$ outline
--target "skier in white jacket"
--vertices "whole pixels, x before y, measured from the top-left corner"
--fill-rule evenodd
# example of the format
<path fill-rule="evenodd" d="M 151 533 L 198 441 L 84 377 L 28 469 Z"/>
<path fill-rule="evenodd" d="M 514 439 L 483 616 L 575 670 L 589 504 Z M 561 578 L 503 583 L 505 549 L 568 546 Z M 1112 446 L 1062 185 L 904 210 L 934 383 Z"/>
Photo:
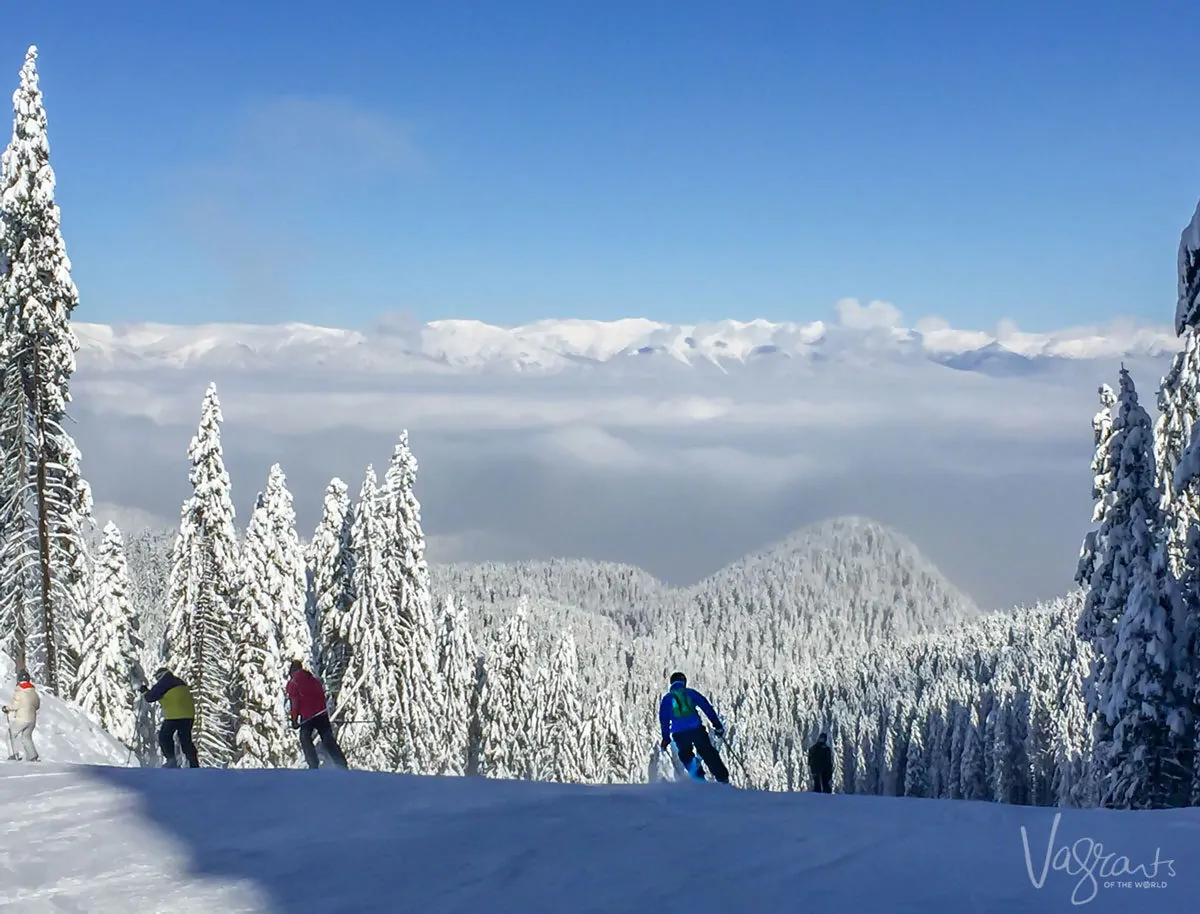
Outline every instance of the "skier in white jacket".
<path fill-rule="evenodd" d="M 15 752 L 18 745 L 23 752 L 23 758 L 27 761 L 38 761 L 38 754 L 32 738 L 37 719 L 37 713 L 40 708 L 40 697 L 27 671 L 22 670 L 18 675 L 18 684 L 10 704 L 3 707 L 3 712 L 9 716 L 9 725 Z"/>

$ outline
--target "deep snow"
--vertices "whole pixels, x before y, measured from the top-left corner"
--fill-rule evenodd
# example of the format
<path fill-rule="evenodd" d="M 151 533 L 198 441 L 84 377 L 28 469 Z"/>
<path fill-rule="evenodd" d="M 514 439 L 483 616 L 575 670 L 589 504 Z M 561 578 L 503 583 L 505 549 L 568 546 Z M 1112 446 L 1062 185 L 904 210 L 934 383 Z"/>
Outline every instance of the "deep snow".
<path fill-rule="evenodd" d="M 1200 878 L 1200 809 L 1125 815 L 1108 811 L 1063 811 L 1053 848 L 1091 839 L 1151 872 L 1157 853 L 1157 888 L 1093 887 L 1086 874 L 1049 871 L 1040 890 L 1030 882 L 1021 828 L 1026 826 L 1032 875 L 1039 880 L 1056 811 L 981 803 L 804 794 L 773 794 L 697 785 L 591 787 L 461 778 L 425 778 L 358 772 L 163 770 L 11 764 L 0 770 L 0 810 L 8 824 L 0 883 L 0 905 L 24 912 L 326 912 L 444 914 L 499 914 L 663 912 L 774 914 L 808 911 L 943 914 L 1061 912 L 1076 909 L 1092 912 L 1182 912 L 1196 910 Z"/>
<path fill-rule="evenodd" d="M 139 761 L 128 749 L 101 727 L 99 723 L 74 704 L 62 700 L 40 688 L 41 707 L 33 737 L 41 762 L 61 762 L 138 767 Z M 16 684 L 15 668 L 10 658 L 0 653 L 0 703 L 10 704 Z M 7 759 L 10 754 L 7 731 L 0 738 L 4 742 L 0 758 Z M 4 722 L 0 720 L 0 729 L 4 729 Z"/>

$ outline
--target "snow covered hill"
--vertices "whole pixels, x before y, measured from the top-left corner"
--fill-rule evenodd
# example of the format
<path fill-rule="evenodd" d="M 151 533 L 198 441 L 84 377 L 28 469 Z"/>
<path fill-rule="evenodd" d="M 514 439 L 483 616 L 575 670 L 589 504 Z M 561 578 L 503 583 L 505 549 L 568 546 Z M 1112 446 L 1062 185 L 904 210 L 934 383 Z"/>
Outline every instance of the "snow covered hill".
<path fill-rule="evenodd" d="M 997 914 L 1081 911 L 1152 913 L 1193 911 L 1200 886 L 1200 811 L 1186 810 L 1133 814 L 1096 811 L 1052 810 L 981 803 L 752 792 L 701 786 L 584 787 L 457 778 L 438 779 L 355 772 L 162 770 L 13 766 L 0 772 L 0 813 L 10 825 L 0 906 L 27 914 L 72 911 L 100 914 L 247 912 L 478 914 L 643 914 L 656 911 L 741 912 L 844 911 Z M 1102 866 L 1088 852 L 1111 855 Z M 1071 862 L 1071 846 L 1085 864 Z"/>
<path fill-rule="evenodd" d="M 34 735 L 34 739 L 42 764 L 57 762 L 138 767 L 138 758 L 78 707 L 42 690 L 40 694 L 42 702 Z M 10 658 L 0 653 L 0 688 L 4 702 L 8 703 L 16 683 L 15 668 Z M 8 747 L 6 742 L 3 757 L 8 758 Z"/>
<path fill-rule="evenodd" d="M 569 606 L 615 621 L 626 637 L 661 636 L 660 650 L 680 663 L 715 675 L 720 671 L 770 669 L 799 660 L 937 630 L 980 613 L 974 602 L 947 580 L 904 535 L 866 518 L 838 517 L 806 526 L 776 544 L 732 564 L 690 588 L 670 588 L 634 566 L 573 560 L 431 566 L 435 589 L 464 601 L 476 618 L 502 617 L 507 609 L 503 601 L 523 596 L 550 604 Z M 740 632 L 740 646 L 714 648 L 708 631 Z M 558 615 L 558 631 L 568 622 L 565 614 Z"/>
<path fill-rule="evenodd" d="M 1029 373 L 1048 363 L 1077 360 L 1152 357 L 1173 354 L 1179 343 L 1169 327 L 1136 326 L 1120 322 L 1102 327 L 1071 328 L 1049 333 L 1024 333 L 1006 321 L 989 331 L 956 329 L 937 319 L 919 320 L 915 328 L 902 327 L 900 314 L 890 303 L 839 301 L 834 320 L 799 323 L 724 320 L 706 324 L 676 325 L 635 318 L 607 322 L 572 319 L 544 320 L 517 327 L 500 327 L 473 320 L 442 320 L 398 330 L 384 326 L 365 332 L 292 323 L 276 325 L 213 324 L 188 326 L 145 323 L 117 326 L 83 323 L 72 325 L 81 343 L 80 368 L 97 371 L 160 368 L 242 369 L 299 368 L 399 373 L 504 371 L 555 372 L 574 366 L 709 366 L 728 371 L 786 363 L 927 361 L 965 371 Z"/>
<path fill-rule="evenodd" d="M 937 630 L 948 624 L 976 615 L 979 611 L 971 599 L 952 585 L 912 542 L 898 532 L 866 518 L 846 515 L 806 526 L 780 542 L 736 562 L 696 585 L 690 592 L 702 608 L 727 605 L 734 594 L 755 607 L 755 614 L 770 616 L 772 625 L 807 629 L 804 638 L 811 642 L 822 622 L 837 617 L 842 626 L 831 642 L 814 648 L 821 654 L 853 638 L 864 644 Z"/>

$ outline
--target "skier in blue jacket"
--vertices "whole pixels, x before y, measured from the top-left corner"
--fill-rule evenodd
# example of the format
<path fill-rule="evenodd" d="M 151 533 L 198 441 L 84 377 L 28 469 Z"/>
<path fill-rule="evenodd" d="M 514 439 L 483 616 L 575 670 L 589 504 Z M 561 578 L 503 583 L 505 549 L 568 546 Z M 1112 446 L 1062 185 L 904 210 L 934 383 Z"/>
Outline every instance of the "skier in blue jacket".
<path fill-rule="evenodd" d="M 676 671 L 670 678 L 670 687 L 660 704 L 660 722 L 662 730 L 662 748 L 666 751 L 674 740 L 680 761 L 695 778 L 704 779 L 704 774 L 695 758 L 698 754 L 718 782 L 729 783 L 729 773 L 712 743 L 698 713 L 702 711 L 712 723 L 718 737 L 724 737 L 724 726 L 706 697 L 697 691 L 687 687 L 686 675 Z"/>

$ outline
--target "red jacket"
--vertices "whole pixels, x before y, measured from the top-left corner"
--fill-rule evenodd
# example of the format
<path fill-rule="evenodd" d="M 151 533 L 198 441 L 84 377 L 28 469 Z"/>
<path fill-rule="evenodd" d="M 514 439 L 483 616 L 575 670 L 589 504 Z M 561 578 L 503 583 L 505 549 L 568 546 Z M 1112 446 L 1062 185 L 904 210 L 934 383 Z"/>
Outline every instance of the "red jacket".
<path fill-rule="evenodd" d="M 321 683 L 314 675 L 304 670 L 297 670 L 289 679 L 286 690 L 290 706 L 290 716 L 293 721 L 303 722 L 327 711 L 327 700 Z"/>

